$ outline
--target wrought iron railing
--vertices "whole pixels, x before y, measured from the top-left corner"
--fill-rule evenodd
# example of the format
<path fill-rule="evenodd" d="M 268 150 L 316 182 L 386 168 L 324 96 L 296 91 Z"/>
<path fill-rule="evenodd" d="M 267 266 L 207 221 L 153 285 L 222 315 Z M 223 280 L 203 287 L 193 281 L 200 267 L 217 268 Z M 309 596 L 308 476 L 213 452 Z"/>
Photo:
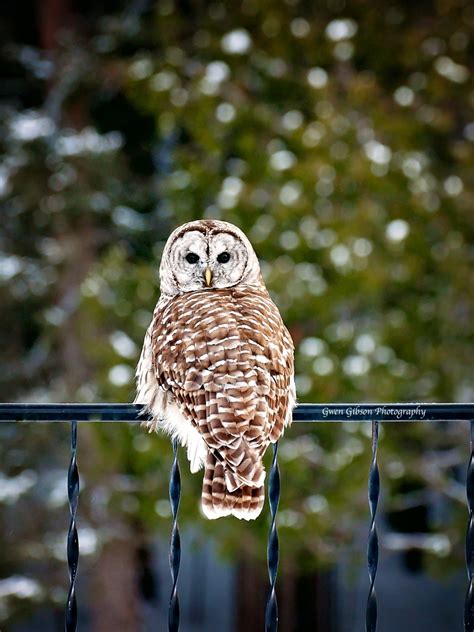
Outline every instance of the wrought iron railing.
<path fill-rule="evenodd" d="M 370 515 L 367 554 L 369 585 L 366 609 L 366 632 L 377 632 L 377 604 L 375 588 L 379 552 L 376 526 L 377 508 L 380 491 L 380 481 L 377 463 L 378 433 L 379 422 L 407 422 L 470 421 L 470 456 L 467 469 L 466 486 L 468 521 L 465 545 L 465 552 L 468 581 L 464 609 L 464 632 L 474 632 L 474 404 L 436 404 L 414 403 L 360 404 L 301 404 L 294 410 L 293 417 L 294 422 L 372 422 L 372 455 L 368 479 L 368 496 Z M 67 477 L 70 523 L 67 540 L 67 558 L 70 581 L 65 614 L 65 632 L 74 632 L 77 628 L 77 609 L 75 588 L 79 558 L 79 545 L 76 523 L 79 494 L 79 475 L 77 465 L 77 422 L 142 422 L 141 405 L 117 404 L 0 404 L 0 422 L 71 422 L 71 458 Z M 268 495 L 271 517 L 267 553 L 269 579 L 270 583 L 265 615 L 265 632 L 278 632 L 278 609 L 275 589 L 279 558 L 279 546 L 277 528 L 277 515 L 280 493 L 280 477 L 277 459 L 278 447 L 275 443 L 268 481 Z M 170 476 L 169 494 L 173 521 L 169 552 L 169 561 L 172 584 L 169 607 L 168 628 L 170 632 L 179 632 L 178 578 L 180 565 L 181 549 L 178 525 L 178 513 L 181 491 L 181 485 L 178 458 L 178 445 L 174 443 L 173 448 L 174 456 Z"/>

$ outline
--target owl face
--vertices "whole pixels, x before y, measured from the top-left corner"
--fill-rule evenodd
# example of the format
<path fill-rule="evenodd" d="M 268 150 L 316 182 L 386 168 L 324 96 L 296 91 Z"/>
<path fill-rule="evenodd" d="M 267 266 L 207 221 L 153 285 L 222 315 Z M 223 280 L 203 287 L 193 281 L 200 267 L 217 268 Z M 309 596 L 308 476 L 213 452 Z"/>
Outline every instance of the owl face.
<path fill-rule="evenodd" d="M 262 283 L 258 261 L 252 246 L 240 229 L 230 223 L 214 220 L 203 220 L 183 225 L 173 232 L 164 249 L 160 271 L 161 293 L 173 296 L 179 293 L 208 289 L 220 289 L 232 287 L 241 283 L 260 286 Z"/>

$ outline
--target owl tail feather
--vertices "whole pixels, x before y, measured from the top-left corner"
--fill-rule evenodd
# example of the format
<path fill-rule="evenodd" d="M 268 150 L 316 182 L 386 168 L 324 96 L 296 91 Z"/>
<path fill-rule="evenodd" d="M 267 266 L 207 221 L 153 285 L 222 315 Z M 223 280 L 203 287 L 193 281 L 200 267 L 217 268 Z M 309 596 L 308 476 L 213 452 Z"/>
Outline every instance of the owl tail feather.
<path fill-rule="evenodd" d="M 215 519 L 226 516 L 232 515 L 240 519 L 249 520 L 257 519 L 263 509 L 265 491 L 264 485 L 255 488 L 245 484 L 230 492 L 226 486 L 226 473 L 224 464 L 216 460 L 213 454 L 209 453 L 207 457 L 204 476 L 202 494 L 202 509 L 205 516 L 209 519 Z"/>

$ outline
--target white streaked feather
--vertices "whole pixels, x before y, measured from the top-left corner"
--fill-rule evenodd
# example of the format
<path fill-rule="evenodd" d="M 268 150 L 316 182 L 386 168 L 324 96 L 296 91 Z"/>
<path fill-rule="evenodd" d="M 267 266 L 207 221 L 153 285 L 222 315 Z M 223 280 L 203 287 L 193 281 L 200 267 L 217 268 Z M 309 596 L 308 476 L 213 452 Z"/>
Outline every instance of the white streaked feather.
<path fill-rule="evenodd" d="M 151 421 L 146 421 L 142 424 L 151 432 L 163 431 L 171 436 L 172 440 L 177 439 L 181 445 L 187 447 L 187 456 L 190 462 L 190 468 L 193 473 L 202 468 L 207 455 L 207 448 L 200 434 L 196 429 L 183 415 L 171 398 L 171 394 L 158 386 L 152 362 L 151 338 L 149 329 L 146 334 L 142 352 L 137 369 L 137 393 L 134 402 L 144 404 L 146 410 L 152 417 Z"/>

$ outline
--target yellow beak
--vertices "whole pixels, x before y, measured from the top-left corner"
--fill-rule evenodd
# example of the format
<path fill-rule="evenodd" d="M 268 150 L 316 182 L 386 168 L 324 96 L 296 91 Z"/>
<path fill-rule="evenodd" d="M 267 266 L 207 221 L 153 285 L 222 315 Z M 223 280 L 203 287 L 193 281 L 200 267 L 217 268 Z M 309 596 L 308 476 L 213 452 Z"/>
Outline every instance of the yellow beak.
<path fill-rule="evenodd" d="M 206 268 L 204 273 L 205 281 L 207 286 L 210 286 L 212 279 L 212 271 L 209 269 L 211 268 Z"/>

